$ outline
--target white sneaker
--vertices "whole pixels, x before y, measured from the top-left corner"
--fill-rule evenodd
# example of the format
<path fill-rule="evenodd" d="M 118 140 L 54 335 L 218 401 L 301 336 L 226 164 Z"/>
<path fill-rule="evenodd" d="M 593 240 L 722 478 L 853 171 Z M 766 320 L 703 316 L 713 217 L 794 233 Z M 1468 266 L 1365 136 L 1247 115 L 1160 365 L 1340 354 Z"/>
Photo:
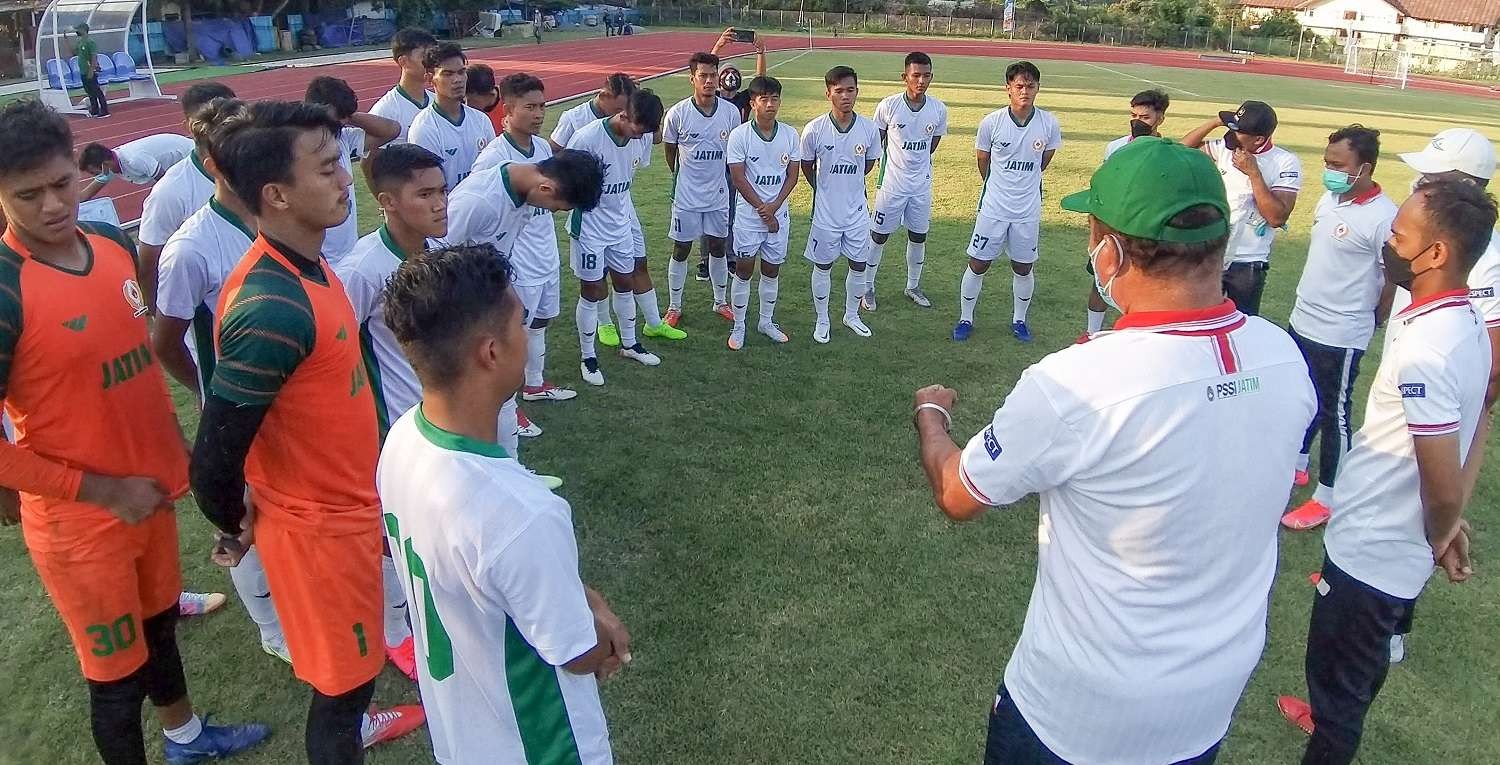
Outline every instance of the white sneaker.
<path fill-rule="evenodd" d="M 1389 663 L 1394 664 L 1400 663 L 1404 660 L 1406 653 L 1406 635 L 1397 634 L 1392 636 L 1389 646 Z"/>
<path fill-rule="evenodd" d="M 516 435 L 520 437 L 533 438 L 541 436 L 543 432 L 542 428 L 531 421 L 527 421 L 525 425 L 517 426 Z"/>
<path fill-rule="evenodd" d="M 745 327 L 741 324 L 737 324 L 732 330 L 729 336 L 727 343 L 729 349 L 735 351 L 743 349 L 745 334 Z"/>
<path fill-rule="evenodd" d="M 522 399 L 529 402 L 538 401 L 566 401 L 577 397 L 577 392 L 571 389 L 563 388 L 545 382 L 540 386 L 522 388 Z"/>
<path fill-rule="evenodd" d="M 586 383 L 595 386 L 603 386 L 605 383 L 605 379 L 598 365 L 597 358 L 592 357 L 583 360 L 580 365 L 580 369 L 582 378 Z"/>
<path fill-rule="evenodd" d="M 622 348 L 619 352 L 621 357 L 634 360 L 646 366 L 658 366 L 661 362 L 659 357 L 645 349 L 639 342 L 633 346 L 629 348 Z"/>
<path fill-rule="evenodd" d="M 821 344 L 825 344 L 829 342 L 829 337 L 830 325 L 825 321 L 820 321 L 815 324 L 813 335 L 814 341 Z"/>
<path fill-rule="evenodd" d="M 757 330 L 777 343 L 785 343 L 789 341 L 789 336 L 774 323 L 769 322 L 765 322 L 758 325 Z"/>
<path fill-rule="evenodd" d="M 555 491 L 561 488 L 564 482 L 561 478 L 554 476 L 540 473 L 528 467 L 522 467 L 532 476 L 538 480 L 550 490 Z"/>
<path fill-rule="evenodd" d="M 862 337 L 868 337 L 872 336 L 872 331 L 862 321 L 857 315 L 845 315 L 842 323 L 856 334 Z"/>
<path fill-rule="evenodd" d="M 931 302 L 925 295 L 920 288 L 910 288 L 905 290 L 905 295 L 914 303 L 920 307 L 927 308 L 931 307 Z"/>
<path fill-rule="evenodd" d="M 210 613 L 224 605 L 227 599 L 223 593 L 201 593 L 184 591 L 179 594 L 179 612 L 181 616 L 198 616 Z"/>
<path fill-rule="evenodd" d="M 284 635 L 278 632 L 274 635 L 268 636 L 263 635 L 261 639 L 261 646 L 264 652 L 269 655 L 279 659 L 291 666 L 292 660 L 289 650 L 286 645 Z"/>

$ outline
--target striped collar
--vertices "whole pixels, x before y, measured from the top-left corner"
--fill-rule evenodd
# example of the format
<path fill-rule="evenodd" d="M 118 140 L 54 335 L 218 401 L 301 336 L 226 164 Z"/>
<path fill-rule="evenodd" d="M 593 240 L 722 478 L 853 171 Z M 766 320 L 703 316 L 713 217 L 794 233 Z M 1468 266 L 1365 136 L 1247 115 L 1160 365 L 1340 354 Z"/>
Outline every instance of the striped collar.
<path fill-rule="evenodd" d="M 1114 330 L 1139 330 L 1186 335 L 1221 334 L 1237 329 L 1245 323 L 1247 317 L 1238 310 L 1233 302 L 1226 298 L 1223 302 L 1208 308 L 1174 311 L 1159 311 L 1127 313 L 1115 322 Z"/>
<path fill-rule="evenodd" d="M 1440 309 L 1453 307 L 1470 305 L 1468 296 L 1469 292 L 1467 288 L 1462 288 L 1435 293 L 1414 301 L 1406 308 L 1397 314 L 1395 318 L 1405 320 Z"/>

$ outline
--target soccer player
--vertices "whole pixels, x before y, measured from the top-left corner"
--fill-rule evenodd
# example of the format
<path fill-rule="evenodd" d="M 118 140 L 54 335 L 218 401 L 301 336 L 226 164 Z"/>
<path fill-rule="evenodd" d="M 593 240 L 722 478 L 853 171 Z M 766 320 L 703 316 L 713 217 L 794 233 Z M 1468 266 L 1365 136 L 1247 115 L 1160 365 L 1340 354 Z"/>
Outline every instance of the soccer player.
<path fill-rule="evenodd" d="M 443 43 L 428 50 L 425 62 L 432 74 L 434 93 L 431 104 L 414 118 L 409 131 L 409 141 L 422 146 L 443 159 L 443 169 L 448 190 L 452 191 L 471 171 L 474 161 L 485 146 L 495 138 L 495 129 L 484 114 L 463 103 L 467 83 L 466 72 L 467 59 L 460 46 L 454 43 Z"/>
<path fill-rule="evenodd" d="M 206 151 L 204 139 L 192 132 L 192 115 L 202 106 L 217 98 L 234 98 L 235 94 L 229 87 L 217 82 L 209 81 L 191 85 L 178 96 L 189 135 L 193 137 L 195 148 L 185 159 L 174 164 L 152 188 L 145 199 L 137 234 L 140 250 L 140 286 L 149 306 L 155 307 L 158 262 L 162 249 L 170 236 L 214 194 L 214 181 L 202 164 L 201 158 Z"/>
<path fill-rule="evenodd" d="M 967 252 L 969 260 L 960 285 L 960 318 L 951 335 L 955 341 L 966 341 L 972 333 L 975 307 L 988 269 L 1003 250 L 1013 269 L 1013 335 L 1024 344 L 1032 340 L 1026 317 L 1035 288 L 1033 269 L 1039 255 L 1042 176 L 1062 142 L 1059 124 L 1053 113 L 1035 107 L 1041 76 L 1038 68 L 1027 60 L 1008 65 L 1005 74 L 1009 105 L 984 117 L 976 135 L 976 161 L 983 184 L 976 223 Z"/>
<path fill-rule="evenodd" d="M 874 122 L 880 132 L 884 153 L 877 183 L 876 201 L 871 221 L 871 244 L 867 261 L 867 289 L 862 302 L 865 310 L 876 311 L 875 279 L 887 239 L 899 226 L 907 229 L 908 244 L 906 250 L 907 277 L 905 296 L 921 307 L 931 307 L 931 302 L 920 289 L 920 278 L 925 259 L 925 245 L 931 218 L 932 196 L 932 158 L 947 130 L 947 107 L 938 99 L 927 95 L 933 76 L 931 57 L 921 52 L 911 52 L 905 58 L 901 78 L 905 86 L 904 92 L 883 98 L 876 108 Z"/>
<path fill-rule="evenodd" d="M 214 365 L 213 324 L 223 284 L 256 237 L 256 218 L 215 169 L 213 128 L 239 116 L 248 106 L 238 99 L 216 99 L 196 112 L 190 123 L 193 134 L 206 136 L 200 161 L 215 179 L 215 194 L 169 238 L 160 258 L 157 315 L 151 327 L 151 346 L 164 369 L 201 401 L 211 379 Z M 228 571 L 247 613 L 258 629 L 262 649 L 268 654 L 290 663 L 285 641 L 258 552 L 252 547 L 238 564 Z"/>
<path fill-rule="evenodd" d="M 528 337 L 528 353 L 522 397 L 526 401 L 566 401 L 576 397 L 576 391 L 556 386 L 545 380 L 546 330 L 552 320 L 560 316 L 561 266 L 554 217 L 549 210 L 534 206 L 532 219 L 511 244 L 511 260 L 514 271 L 513 285 L 525 308 Z M 525 73 L 514 73 L 501 80 L 500 89 L 508 116 L 505 132 L 487 147 L 475 164 L 476 172 L 500 162 L 540 163 L 555 155 L 551 143 L 540 136 L 546 113 L 546 97 L 542 80 Z M 523 432 L 529 420 L 518 410 Z"/>
<path fill-rule="evenodd" d="M 344 127 L 338 136 L 341 144 L 340 162 L 344 170 L 352 175 L 352 162 L 362 159 L 399 136 L 401 125 L 392 119 L 358 111 L 358 97 L 346 81 L 332 77 L 322 76 L 313 79 L 307 86 L 304 102 L 329 107 Z M 328 230 L 323 247 L 323 256 L 333 265 L 351 250 L 358 239 L 357 194 L 351 194 L 349 214 L 342 223 Z"/>
<path fill-rule="evenodd" d="M 149 696 L 162 726 L 168 762 L 188 763 L 247 750 L 269 735 L 264 725 L 209 726 L 193 713 L 175 635 L 181 579 L 174 501 L 187 491 L 187 457 L 164 378 L 148 347 L 147 304 L 140 289 L 131 239 L 114 227 L 77 221 L 78 187 L 71 131 L 65 119 L 36 100 L 21 100 L 0 108 L 0 205 L 8 225 L 0 244 L 0 398 L 15 426 L 15 443 L 0 438 L 0 486 L 21 492 L 22 533 L 40 579 L 68 632 L 87 683 L 94 744 L 107 765 L 146 763 L 140 706 Z"/>
<path fill-rule="evenodd" d="M 1137 93 L 1130 101 L 1130 133 L 1107 143 L 1104 153 L 1105 162 L 1118 150 L 1138 137 L 1160 137 L 1160 128 L 1165 119 L 1170 100 L 1165 91 L 1153 89 Z M 1085 338 L 1102 330 L 1106 315 L 1107 307 L 1097 290 L 1091 286 L 1087 293 L 1087 313 Z"/>
<path fill-rule="evenodd" d="M 497 137 L 505 131 L 505 120 L 506 110 L 496 82 L 494 70 L 486 64 L 470 64 L 467 69 L 467 77 L 464 101 L 466 105 L 483 112 L 489 119 Z"/>
<path fill-rule="evenodd" d="M 729 225 L 730 192 L 725 159 L 725 150 L 730 132 L 741 124 L 738 108 L 717 95 L 719 60 L 715 54 L 699 52 L 690 56 L 688 70 L 693 88 L 693 95 L 677 103 L 667 112 L 663 130 L 664 156 L 673 174 L 672 207 L 669 235 L 673 243 L 673 252 L 668 264 L 670 299 L 665 321 L 675 328 L 681 319 L 682 299 L 688 272 L 688 259 L 694 242 L 702 238 L 706 243 L 713 286 L 713 311 L 728 320 L 734 318 L 725 297 L 727 274 L 725 251 Z"/>
<path fill-rule="evenodd" d="M 795 189 L 800 166 L 798 137 L 794 129 L 776 119 L 779 112 L 782 88 L 779 80 L 763 75 L 752 80 L 749 87 L 754 118 L 752 122 L 740 125 L 731 132 L 727 153 L 728 166 L 735 188 L 743 199 L 736 207 L 734 232 L 735 272 L 731 295 L 734 324 L 727 344 L 732 351 L 743 347 L 749 295 L 749 284 L 757 256 L 761 263 L 758 331 L 780 344 L 790 340 L 774 321 L 774 311 L 779 289 L 779 269 L 786 259 L 791 225 L 786 201 Z"/>
<path fill-rule="evenodd" d="M 613 762 L 596 678 L 608 678 L 630 660 L 630 635 L 599 593 L 582 585 L 569 503 L 548 490 L 496 443 L 498 409 L 521 387 L 527 340 L 522 330 L 520 302 L 510 287 L 508 262 L 488 245 L 468 245 L 431 251 L 401 265 L 386 292 L 386 320 L 420 375 L 424 399 L 394 424 L 381 455 L 378 482 L 390 546 L 405 551 L 400 564 L 410 599 L 426 607 L 413 611 L 420 652 L 419 683 L 429 716 L 434 755 L 440 762 L 564 762 L 604 765 Z"/>
<path fill-rule="evenodd" d="M 81 194 L 82 201 L 93 199 L 117 174 L 135 185 L 149 185 L 159 181 L 170 167 L 186 157 L 193 149 L 193 141 L 189 137 L 173 133 L 164 133 L 133 140 L 113 150 L 99 143 L 91 143 L 84 147 L 79 157 L 79 169 L 94 178 Z"/>
<path fill-rule="evenodd" d="M 632 92 L 622 112 L 587 124 L 573 135 L 567 148 L 589 152 L 602 160 L 605 172 L 602 198 L 593 211 L 574 210 L 569 219 L 571 267 L 581 283 L 576 315 L 582 359 L 581 373 L 586 383 L 600 387 L 605 381 L 596 356 L 594 343 L 599 305 L 606 300 L 606 270 L 612 280 L 614 308 L 619 322 L 620 356 L 648 366 L 658 366 L 661 359 L 638 342 L 636 336 L 636 312 L 638 300 L 647 324 L 643 335 L 675 340 L 685 338 L 687 334 L 664 323 L 656 308 L 656 295 L 650 283 L 645 253 L 634 237 L 640 227 L 630 190 L 637 170 L 647 162 L 652 146 L 647 136 L 659 130 L 664 112 L 659 98 L 647 88 Z"/>
<path fill-rule="evenodd" d="M 1311 498 L 1281 519 L 1291 529 L 1310 529 L 1328 520 L 1341 458 L 1350 446 L 1353 390 L 1362 358 L 1377 326 L 1386 319 L 1379 310 L 1386 283 L 1380 256 L 1398 209 L 1372 177 L 1379 157 L 1379 131 L 1352 124 L 1331 134 L 1324 155 L 1323 186 L 1327 190 L 1316 206 L 1308 253 L 1288 328 L 1306 360 L 1318 398 L 1318 411 L 1304 438 L 1294 484 L 1307 485 L 1311 444 L 1316 436 L 1321 442 L 1317 488 Z"/>
<path fill-rule="evenodd" d="M 1465 582 L 1472 574 L 1469 527 L 1462 514 L 1477 477 L 1487 384 L 1491 370 L 1491 350 L 1483 319 L 1469 300 L 1466 277 L 1484 250 L 1497 220 L 1496 201 L 1472 182 L 1439 179 L 1420 186 L 1400 208 L 1382 256 L 1387 279 L 1410 290 L 1413 302 L 1391 318 L 1386 347 L 1367 401 L 1364 423 L 1343 463 L 1334 494 L 1333 513 L 1324 536 L 1325 558 L 1310 621 L 1305 660 L 1308 702 L 1286 695 L 1277 701 L 1284 715 L 1311 735 L 1302 762 L 1338 765 L 1355 761 L 1366 715 L 1389 671 L 1388 648 L 1437 565 L 1451 582 Z"/>
<path fill-rule="evenodd" d="M 1270 105 L 1257 101 L 1246 101 L 1235 112 L 1223 111 L 1182 138 L 1185 145 L 1202 148 L 1220 167 L 1234 213 L 1231 223 L 1234 230 L 1228 250 L 1223 281 L 1225 294 L 1249 315 L 1258 315 L 1269 268 L 1270 252 L 1278 229 L 1283 228 L 1293 212 L 1302 180 L 1300 161 L 1294 153 L 1273 144 L 1272 136 L 1277 126 L 1277 115 Z M 1229 130 L 1221 139 L 1206 140 L 1208 134 L 1222 126 Z"/>
<path fill-rule="evenodd" d="M 811 286 L 816 318 L 813 339 L 820 344 L 829 342 L 828 300 L 831 287 L 830 269 L 841 254 L 848 260 L 843 324 L 857 335 L 868 338 L 872 333 L 859 317 L 860 300 L 866 289 L 865 261 L 869 227 L 865 178 L 882 156 L 879 132 L 873 122 L 853 112 L 858 94 L 858 75 L 848 66 L 836 66 L 825 73 L 825 88 L 831 111 L 807 123 L 801 135 L 799 155 L 802 174 L 823 203 L 815 204 L 804 256 L 813 263 Z"/>
<path fill-rule="evenodd" d="M 1286 332 L 1262 319 L 1247 317 L 1222 296 L 1220 277 L 1231 212 L 1217 168 L 1202 153 L 1167 140 L 1139 139 L 1098 168 L 1087 190 L 1063 199 L 1064 209 L 1088 213 L 1096 285 L 1124 314 L 1113 330 L 1049 355 L 1023 373 L 990 424 L 959 447 L 948 432 L 956 391 L 934 385 L 917 391 L 915 415 L 922 465 L 941 510 L 962 521 L 1037 492 L 1041 503 L 1037 576 L 1025 623 L 992 706 L 984 761 L 989 765 L 1059 762 L 1206 765 L 1213 761 L 1265 643 L 1269 596 L 1277 568 L 1277 521 L 1290 493 L 1289 475 L 1315 399 L 1305 364 Z"/>
<path fill-rule="evenodd" d="M 427 89 L 432 73 L 426 62 L 426 56 L 429 49 L 437 46 L 437 39 L 425 29 L 410 27 L 396 31 L 391 40 L 391 55 L 400 71 L 398 83 L 372 106 L 370 113 L 396 121 L 401 127 L 401 131 L 395 140 L 400 143 L 409 140 L 409 130 L 413 121 L 431 102 L 433 96 Z"/>
<path fill-rule="evenodd" d="M 373 399 L 361 359 L 357 323 L 340 281 L 320 254 L 325 231 L 347 217 L 350 177 L 339 162 L 341 124 L 325 109 L 301 103 L 268 101 L 253 104 L 243 117 L 217 126 L 214 149 L 217 169 L 257 219 L 260 234 L 224 283 L 216 316 L 217 359 L 206 395 L 191 467 L 192 486 L 202 512 L 221 532 L 213 554 L 220 563 L 233 566 L 251 543 L 259 549 L 297 677 L 313 686 L 306 732 L 307 756 L 314 763 L 357 763 L 365 747 L 408 733 L 422 723 L 421 707 L 397 707 L 382 713 L 370 707 L 375 679 L 385 659 L 382 621 L 380 508 L 373 481 L 379 442 Z"/>

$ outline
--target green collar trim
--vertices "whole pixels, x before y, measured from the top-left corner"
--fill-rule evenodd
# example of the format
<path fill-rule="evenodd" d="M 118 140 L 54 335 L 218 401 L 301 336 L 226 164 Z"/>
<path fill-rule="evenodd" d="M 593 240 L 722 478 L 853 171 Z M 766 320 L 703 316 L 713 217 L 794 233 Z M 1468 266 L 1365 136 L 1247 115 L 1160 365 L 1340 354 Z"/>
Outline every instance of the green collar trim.
<path fill-rule="evenodd" d="M 921 100 L 914 105 L 912 101 L 903 93 L 901 98 L 909 110 L 913 113 L 919 113 L 925 106 L 927 102 L 927 98 L 924 94 Z"/>
<path fill-rule="evenodd" d="M 704 112 L 701 107 L 698 106 L 696 99 L 690 97 L 689 100 L 697 112 L 706 118 L 711 118 L 716 114 L 720 100 L 716 94 L 714 98 L 713 108 L 709 112 Z"/>
<path fill-rule="evenodd" d="M 210 209 L 253 241 L 257 237 L 257 233 L 249 227 L 247 223 L 238 215 L 224 206 L 215 198 L 211 196 L 209 203 Z"/>
<path fill-rule="evenodd" d="M 592 114 L 597 118 L 605 118 L 610 116 L 603 113 L 598 107 L 595 99 L 590 99 L 587 103 Z"/>
<path fill-rule="evenodd" d="M 200 156 L 195 148 L 191 151 L 189 156 L 195 168 L 207 179 L 211 181 L 215 180 L 212 175 L 208 172 L 203 164 Z"/>
<path fill-rule="evenodd" d="M 400 96 L 418 108 L 426 108 L 433 100 L 427 90 L 422 90 L 423 101 L 419 102 L 399 84 L 393 88 Z"/>
<path fill-rule="evenodd" d="M 608 117 L 604 119 L 604 129 L 606 133 L 615 145 L 619 147 L 623 147 L 627 145 L 630 139 L 624 138 L 614 131 Z"/>
<path fill-rule="evenodd" d="M 514 139 L 509 132 L 503 134 L 506 141 L 518 152 L 527 158 L 532 158 L 535 153 L 535 142 L 533 140 L 531 149 L 523 149 Z"/>
<path fill-rule="evenodd" d="M 1012 108 L 1008 104 L 1005 109 L 1007 114 L 1015 126 L 1025 128 L 1035 117 L 1037 110 L 1035 106 L 1033 106 L 1030 114 L 1024 122 L 1018 120 Z"/>
<path fill-rule="evenodd" d="M 460 127 L 463 125 L 467 111 L 467 107 L 460 102 L 459 105 L 459 116 L 456 120 L 452 118 L 438 106 L 438 102 L 435 98 L 430 101 L 430 109 L 446 121 L 456 127 Z"/>
<path fill-rule="evenodd" d="M 422 404 L 418 403 L 415 415 L 415 424 L 422 436 L 435 446 L 448 450 L 475 454 L 480 456 L 503 459 L 510 456 L 500 444 L 482 442 L 469 437 L 447 431 L 431 423 L 426 417 Z"/>
<path fill-rule="evenodd" d="M 851 119 L 848 128 L 840 128 L 836 117 L 831 112 L 827 115 L 831 124 L 838 133 L 847 134 L 857 122 L 858 118 L 857 114 L 851 114 Z"/>
<path fill-rule="evenodd" d="M 385 247 L 399 260 L 403 262 L 407 261 L 407 255 L 402 249 L 391 234 L 387 224 L 382 224 L 378 229 L 381 240 Z"/>
<path fill-rule="evenodd" d="M 500 174 L 505 191 L 516 208 L 519 208 L 526 204 L 525 198 L 520 196 L 514 188 L 511 180 L 510 171 L 512 163 L 508 163 L 500 166 Z"/>
<path fill-rule="evenodd" d="M 775 137 L 779 128 L 779 121 L 774 121 L 770 133 L 766 134 L 762 133 L 757 122 L 752 121 L 751 126 L 756 136 L 764 142 L 770 143 Z"/>

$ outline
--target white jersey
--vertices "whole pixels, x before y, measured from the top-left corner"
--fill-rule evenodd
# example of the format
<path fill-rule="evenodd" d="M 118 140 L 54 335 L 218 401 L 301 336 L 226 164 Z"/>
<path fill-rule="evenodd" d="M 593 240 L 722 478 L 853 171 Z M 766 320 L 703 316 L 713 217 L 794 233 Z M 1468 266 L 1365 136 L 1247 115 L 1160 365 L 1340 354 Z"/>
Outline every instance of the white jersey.
<path fill-rule="evenodd" d="M 730 202 L 725 153 L 730 134 L 741 122 L 738 108 L 732 103 L 715 96 L 714 109 L 705 115 L 691 97 L 678 102 L 664 115 L 663 142 L 678 145 L 678 169 L 673 182 L 673 208 L 689 212 L 711 212 L 728 210 Z"/>
<path fill-rule="evenodd" d="M 986 116 L 981 122 L 976 135 L 976 150 L 990 153 L 989 175 L 983 186 L 978 211 L 980 216 L 1003 222 L 1032 222 L 1041 220 L 1041 179 L 1044 153 L 1060 148 L 1062 141 L 1058 120 L 1051 112 L 1034 107 L 1032 116 L 1023 124 L 1018 123 L 1008 106 Z"/>
<path fill-rule="evenodd" d="M 357 200 L 360 195 L 352 190 L 349 196 L 349 212 L 344 222 L 326 230 L 321 252 L 330 265 L 334 265 L 345 255 L 352 250 L 359 237 L 358 230 Z M 353 176 L 353 161 L 361 160 L 365 157 L 366 134 L 362 129 L 345 125 L 338 136 L 341 146 L 340 165 Z"/>
<path fill-rule="evenodd" d="M 150 184 L 171 167 L 188 156 L 194 149 L 194 141 L 189 137 L 173 133 L 163 133 L 131 141 L 115 149 L 115 155 L 120 167 L 120 175 L 130 182 L 139 185 Z"/>
<path fill-rule="evenodd" d="M 423 147 L 440 157 L 447 190 L 452 191 L 472 170 L 472 166 L 483 148 L 495 138 L 494 128 L 486 114 L 462 104 L 460 117 L 455 121 L 439 110 L 435 98 L 429 107 L 421 111 L 412 122 L 408 137 L 409 142 Z"/>
<path fill-rule="evenodd" d="M 562 666 L 593 648 L 598 638 L 580 574 L 570 507 L 496 444 L 484 443 L 436 428 L 417 406 L 395 423 L 382 449 L 377 478 L 390 549 L 405 551 L 394 558 L 411 606 L 419 685 L 435 758 L 440 763 L 578 762 L 587 765 L 609 765 L 612 755 L 595 677 L 567 672 Z"/>
<path fill-rule="evenodd" d="M 208 203 L 190 216 L 168 240 L 162 251 L 158 266 L 157 309 L 161 315 L 191 322 L 186 342 L 199 372 L 199 392 L 206 390 L 214 368 L 214 321 L 222 286 L 229 275 L 249 250 L 257 234 L 244 220 L 211 198 Z"/>
<path fill-rule="evenodd" d="M 532 286 L 546 283 L 560 274 L 561 263 L 554 218 L 550 210 L 532 206 L 532 218 L 512 244 L 511 261 L 515 271 L 515 283 L 521 286 Z M 490 167 L 506 162 L 536 164 L 552 157 L 553 153 L 549 142 L 537 135 L 532 138 L 529 152 L 522 150 L 506 132 L 489 144 L 476 161 L 473 173 L 478 173 Z"/>
<path fill-rule="evenodd" d="M 1104 161 L 1108 161 L 1113 155 L 1117 151 L 1127 145 L 1136 137 L 1131 135 L 1127 135 L 1116 139 L 1108 143 L 1104 151 Z"/>
<path fill-rule="evenodd" d="M 743 164 L 747 180 L 757 193 L 761 203 L 773 199 L 780 193 L 792 164 L 800 160 L 798 134 L 788 124 L 776 122 L 769 137 L 763 136 L 753 121 L 740 125 L 731 132 L 727 149 L 727 163 L 732 164 Z M 739 204 L 735 207 L 734 230 L 762 232 L 768 231 L 766 225 L 748 204 Z M 788 205 L 784 202 L 778 212 L 779 229 L 786 230 L 789 224 Z"/>
<path fill-rule="evenodd" d="M 1487 248 L 1467 275 L 1470 300 L 1489 329 L 1500 328 L 1500 235 L 1492 235 Z M 1397 287 L 1391 311 L 1395 316 L 1411 304 L 1411 295 L 1406 289 Z M 1388 346 L 1391 337 L 1388 332 L 1386 342 Z"/>
<path fill-rule="evenodd" d="M 1225 256 L 1226 265 L 1236 262 L 1267 262 L 1276 236 L 1276 229 L 1269 225 L 1256 206 L 1249 177 L 1233 166 L 1233 152 L 1226 147 L 1223 139 L 1214 139 L 1203 143 L 1203 149 L 1215 162 L 1223 178 L 1230 208 L 1230 235 Z M 1300 161 L 1294 153 L 1269 143 L 1261 152 L 1253 155 L 1265 184 L 1274 191 L 1300 192 L 1302 180 Z"/>
<path fill-rule="evenodd" d="M 1491 368 L 1491 350 L 1484 324 L 1462 289 L 1440 294 L 1393 315 L 1387 330 L 1388 344 L 1370 389 L 1363 424 L 1341 464 L 1324 541 L 1329 560 L 1357 580 L 1395 598 L 1416 599 L 1435 567 L 1426 532 L 1414 437 L 1458 434 L 1458 459 L 1465 459 L 1484 412 L 1484 399 Z"/>
<path fill-rule="evenodd" d="M 633 253 L 632 228 L 637 222 L 631 190 L 636 171 L 647 162 L 652 147 L 646 137 L 638 139 L 624 139 L 613 132 L 607 119 L 599 119 L 577 130 L 566 148 L 586 151 L 602 159 L 605 165 L 605 173 L 602 197 L 597 207 L 588 213 L 574 210 L 569 219 L 569 233 L 588 249 L 598 250 L 608 246 Z"/>
<path fill-rule="evenodd" d="M 799 154 L 801 161 L 817 161 L 812 222 L 814 228 L 830 233 L 842 233 L 869 228 L 865 175 L 867 163 L 882 159 L 882 150 L 877 129 L 872 121 L 858 114 L 853 115 L 854 121 L 847 130 L 840 130 L 826 113 L 809 122 L 803 129 Z"/>
<path fill-rule="evenodd" d="M 1043 744 L 1067 762 L 1157 765 L 1198 756 L 1221 739 L 1264 646 L 1269 593 L 1277 568 L 1278 528 L 1303 434 L 1315 411 L 1315 394 L 1302 355 L 1285 332 L 1261 318 L 1247 317 L 1227 301 L 1205 310 L 1125 314 L 1113 330 L 1050 355 L 1023 373 L 989 426 L 973 437 L 961 452 L 960 476 L 976 500 L 988 505 L 1011 504 L 1032 493 L 1040 493 L 1038 572 L 1021 634 L 1005 673 L 1003 683 Z"/>
<path fill-rule="evenodd" d="M 875 112 L 874 123 L 877 129 L 886 133 L 887 139 L 877 185 L 883 192 L 901 195 L 929 196 L 932 191 L 932 144 L 934 139 L 946 135 L 948 114 L 946 104 L 928 94 L 919 109 L 913 109 L 902 92 L 889 96 L 879 102 Z"/>
<path fill-rule="evenodd" d="M 157 184 L 153 185 L 145 200 L 137 236 L 141 245 L 162 247 L 175 231 L 214 195 L 214 182 L 195 150 L 171 167 Z"/>
<path fill-rule="evenodd" d="M 409 141 L 409 129 L 416 116 L 432 102 L 433 96 L 429 91 L 421 90 L 421 101 L 416 100 L 398 84 L 376 101 L 369 113 L 392 120 L 400 124 L 401 130 L 397 138 L 391 143 L 402 143 Z"/>
<path fill-rule="evenodd" d="M 1374 335 L 1376 306 L 1385 283 L 1381 252 L 1391 233 L 1391 224 L 1399 208 L 1377 185 L 1367 194 L 1341 202 L 1333 192 L 1326 192 L 1315 207 L 1307 260 L 1298 286 L 1289 324 L 1300 335 L 1317 343 L 1333 347 L 1364 350 Z"/>
<path fill-rule="evenodd" d="M 550 136 L 551 141 L 561 147 L 568 147 L 575 133 L 584 126 L 610 116 L 599 111 L 595 105 L 594 100 L 591 98 L 586 101 L 564 111 L 560 116 Z"/>
<path fill-rule="evenodd" d="M 519 238 L 536 216 L 535 210 L 512 187 L 510 176 L 511 162 L 504 162 L 469 175 L 451 194 L 448 201 L 448 226 L 446 240 L 452 244 L 491 244 L 502 254 L 513 257 L 513 250 Z M 541 281 L 528 281 L 526 285 L 546 282 L 544 277 Z M 554 251 L 552 262 L 557 265 L 559 261 Z"/>

